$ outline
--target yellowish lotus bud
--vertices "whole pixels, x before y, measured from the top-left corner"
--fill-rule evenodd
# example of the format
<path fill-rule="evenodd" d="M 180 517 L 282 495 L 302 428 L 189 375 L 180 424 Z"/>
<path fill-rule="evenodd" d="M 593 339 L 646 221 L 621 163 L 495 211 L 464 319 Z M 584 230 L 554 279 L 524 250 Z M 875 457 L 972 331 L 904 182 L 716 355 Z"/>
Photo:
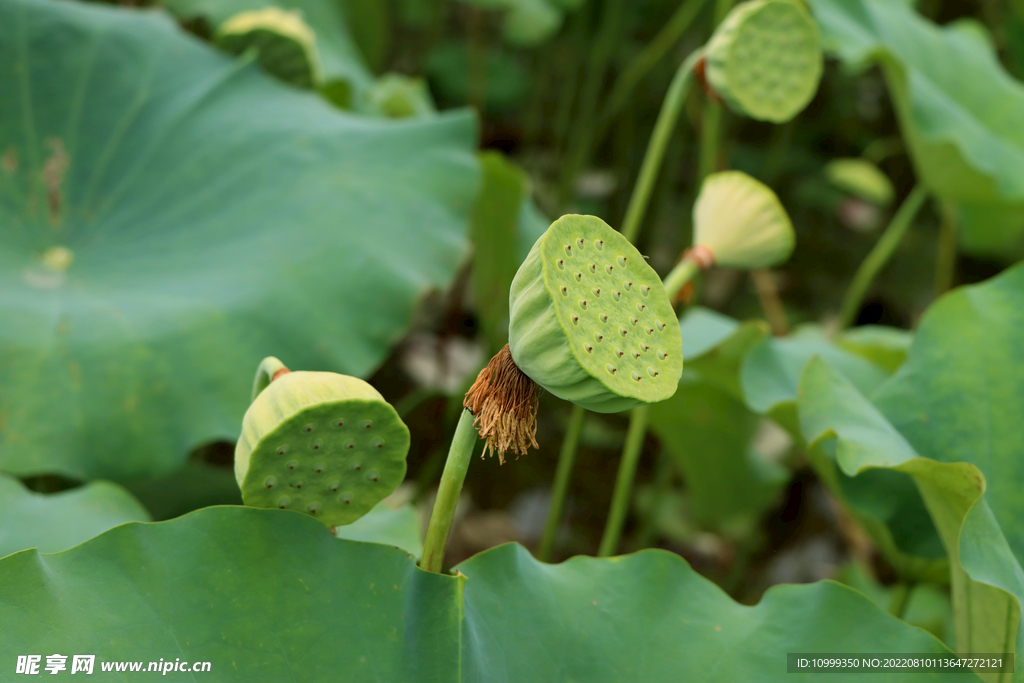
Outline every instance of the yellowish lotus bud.
<path fill-rule="evenodd" d="M 794 247 L 795 237 L 791 221 L 775 193 L 767 186 L 742 172 L 730 171 L 710 175 L 704 182 L 694 207 L 694 253 L 703 257 L 702 267 L 709 267 L 706 262 L 709 257 L 718 265 L 731 268 L 754 269 L 774 266 L 788 259 Z"/>

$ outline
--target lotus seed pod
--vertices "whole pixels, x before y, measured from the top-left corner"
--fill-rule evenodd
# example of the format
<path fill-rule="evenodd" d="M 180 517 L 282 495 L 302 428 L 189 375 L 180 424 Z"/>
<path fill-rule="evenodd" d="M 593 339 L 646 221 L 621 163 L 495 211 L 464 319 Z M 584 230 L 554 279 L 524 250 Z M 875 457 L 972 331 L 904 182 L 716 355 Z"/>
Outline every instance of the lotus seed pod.
<path fill-rule="evenodd" d="M 261 66 L 268 72 L 288 83 L 307 88 L 317 85 L 321 79 L 321 70 L 314 33 L 296 10 L 282 10 L 277 7 L 267 7 L 263 9 L 239 13 L 227 20 L 218 31 L 217 42 L 220 47 L 230 53 L 238 55 L 250 48 L 256 48 Z"/>
<path fill-rule="evenodd" d="M 726 267 L 748 269 L 769 267 L 785 261 L 793 251 L 795 236 L 789 217 L 774 192 L 767 186 L 742 172 L 728 171 L 709 175 L 704 182 L 693 209 L 694 241 L 695 249 L 703 248 L 710 252 L 716 264 Z"/>
<path fill-rule="evenodd" d="M 893 201 L 895 193 L 892 183 L 885 174 L 872 163 L 864 159 L 856 158 L 835 159 L 827 163 L 824 170 L 826 176 L 830 183 L 840 190 L 863 200 L 879 206 L 888 206 Z"/>
<path fill-rule="evenodd" d="M 568 214 L 555 221 L 537 241 L 514 278 L 510 292 L 510 319 L 509 346 L 514 363 L 532 380 L 556 396 L 596 412 L 619 412 L 641 404 L 662 401 L 675 394 L 682 371 L 682 346 L 677 318 L 659 277 L 631 243 L 597 217 Z"/>
<path fill-rule="evenodd" d="M 316 517 L 330 527 L 352 523 L 397 488 L 405 476 L 410 433 L 396 412 L 372 386 L 357 378 L 326 372 L 292 372 L 280 375 L 258 394 L 244 416 L 242 433 L 235 450 L 235 473 L 246 506 L 296 510 Z"/>
<path fill-rule="evenodd" d="M 789 0 L 752 0 L 736 7 L 719 26 L 705 48 L 705 78 L 714 91 L 738 114 L 756 119 L 778 123 L 790 120 L 806 106 L 816 92 L 823 68 L 818 26 L 800 3 Z"/>
<path fill-rule="evenodd" d="M 392 73 L 379 78 L 370 89 L 368 96 L 373 107 L 389 118 L 402 118 L 432 115 L 436 110 L 433 100 L 423 80 Z"/>

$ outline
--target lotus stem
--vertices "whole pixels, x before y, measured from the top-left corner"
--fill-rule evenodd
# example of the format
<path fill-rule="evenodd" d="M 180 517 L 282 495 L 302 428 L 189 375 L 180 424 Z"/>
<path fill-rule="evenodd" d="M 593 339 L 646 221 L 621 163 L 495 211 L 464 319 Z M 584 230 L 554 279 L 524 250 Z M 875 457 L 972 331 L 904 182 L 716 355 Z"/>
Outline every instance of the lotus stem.
<path fill-rule="evenodd" d="M 425 539 L 421 568 L 438 574 L 442 571 L 445 549 L 458 502 L 472 455 L 478 436 L 474 427 L 474 415 L 468 410 L 463 410 L 449 451 Z"/>
<path fill-rule="evenodd" d="M 635 242 L 670 138 L 679 118 L 689 86 L 693 79 L 693 71 L 702 54 L 702 49 L 698 49 L 689 55 L 678 69 L 671 83 L 662 105 L 627 209 L 621 232 L 631 242 Z"/>
<path fill-rule="evenodd" d="M 941 216 L 935 279 L 935 294 L 937 298 L 949 290 L 953 285 L 956 267 L 957 245 L 957 222 L 954 205 L 945 200 L 940 203 Z"/>
<path fill-rule="evenodd" d="M 598 557 L 607 557 L 614 554 L 618 546 L 631 496 L 633 483 L 646 432 L 648 417 L 648 406 L 640 406 L 631 410 L 629 426 L 617 476 L 610 511 L 598 553 Z"/>
<path fill-rule="evenodd" d="M 255 401 L 256 397 L 273 381 L 282 375 L 291 372 L 277 357 L 270 356 L 265 358 L 258 367 L 254 381 L 251 400 Z"/>
<path fill-rule="evenodd" d="M 536 558 L 542 561 L 549 561 L 558 527 L 561 521 L 567 491 L 576 455 L 578 442 L 586 410 L 574 404 L 565 436 L 562 443 L 542 538 Z"/>
<path fill-rule="evenodd" d="M 722 105 L 710 97 L 704 100 L 701 129 L 701 140 L 698 173 L 698 186 L 709 175 L 717 170 L 720 153 Z M 716 0 L 714 14 L 714 24 L 716 28 L 726 18 L 733 6 L 735 0 Z"/>
<path fill-rule="evenodd" d="M 928 190 L 923 183 L 918 183 L 904 201 L 880 238 L 858 269 L 845 295 L 840 316 L 840 329 L 845 329 L 853 323 L 864 298 L 869 288 L 880 270 L 891 258 L 928 196 Z"/>

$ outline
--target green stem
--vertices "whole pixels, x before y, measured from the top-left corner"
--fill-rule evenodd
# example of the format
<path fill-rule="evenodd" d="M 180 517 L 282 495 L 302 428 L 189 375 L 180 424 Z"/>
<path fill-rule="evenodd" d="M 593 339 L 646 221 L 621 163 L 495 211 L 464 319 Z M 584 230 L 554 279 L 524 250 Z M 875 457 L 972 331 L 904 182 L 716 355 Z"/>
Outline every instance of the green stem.
<path fill-rule="evenodd" d="M 286 366 L 278 359 L 272 356 L 267 356 L 259 365 L 254 381 L 251 400 L 254 401 L 257 397 L 272 381 L 276 373 L 282 370 L 288 370 Z"/>
<path fill-rule="evenodd" d="M 936 296 L 940 296 L 946 292 L 952 287 L 956 268 L 957 240 L 957 228 L 954 205 L 946 201 L 941 201 L 940 206 L 941 215 L 938 248 L 936 262 L 935 289 Z"/>
<path fill-rule="evenodd" d="M 543 534 L 537 557 L 540 561 L 549 561 L 557 530 L 561 521 L 568 486 L 573 467 L 585 413 L 583 408 L 574 404 L 560 452 Z"/>
<path fill-rule="evenodd" d="M 663 282 L 664 287 L 669 296 L 670 301 L 674 301 L 679 292 L 699 271 L 697 264 L 689 259 L 683 258 L 666 277 Z"/>
<path fill-rule="evenodd" d="M 629 96 L 641 80 L 677 43 L 692 24 L 705 4 L 707 0 L 689 0 L 681 3 L 673 15 L 651 42 L 643 48 L 624 69 L 615 82 L 607 103 L 602 112 L 594 142 L 595 146 L 602 141 L 612 118 L 618 114 L 629 101 Z"/>
<path fill-rule="evenodd" d="M 881 237 L 868 255 L 861 264 L 845 294 L 840 316 L 840 329 L 845 329 L 853 323 L 866 293 L 880 270 L 890 259 L 928 196 L 928 189 L 919 182 L 904 201 Z"/>
<path fill-rule="evenodd" d="M 910 582 L 906 583 L 901 583 L 896 586 L 894 592 L 889 608 L 889 613 L 901 620 L 905 618 L 907 606 L 909 605 L 909 600 L 914 584 Z"/>
<path fill-rule="evenodd" d="M 598 553 L 599 558 L 613 555 L 617 549 L 629 504 L 634 479 L 645 436 L 649 409 L 647 405 L 641 405 L 631 410 L 628 430 L 613 494 L 612 504 Z"/>
<path fill-rule="evenodd" d="M 667 452 L 663 449 L 659 459 L 658 469 L 655 479 L 652 496 L 648 512 L 643 518 L 633 546 L 638 550 L 649 547 L 652 541 L 656 538 L 658 530 L 658 515 L 671 490 L 674 473 L 674 464 Z"/>
<path fill-rule="evenodd" d="M 699 187 L 703 180 L 717 169 L 719 155 L 722 106 L 708 98 L 704 103 L 702 115 L 700 150 L 697 187 Z"/>
<path fill-rule="evenodd" d="M 666 147 L 680 115 L 689 86 L 693 79 L 693 70 L 702 55 L 702 49 L 698 49 L 689 55 L 677 71 L 667 92 L 657 119 L 624 219 L 621 232 L 631 242 L 635 243 L 657 175 L 662 163 Z"/>
<path fill-rule="evenodd" d="M 581 93 L 577 119 L 572 127 L 567 155 L 563 165 L 559 193 L 560 204 L 564 206 L 572 199 L 576 177 L 588 161 L 594 140 L 595 113 L 608 64 L 613 54 L 621 28 L 622 0 L 608 0 L 605 6 L 600 27 L 590 50 L 585 79 Z"/>
<path fill-rule="evenodd" d="M 442 569 L 445 549 L 458 501 L 478 436 L 473 424 L 475 417 L 467 410 L 463 410 L 448 455 L 426 535 L 421 566 L 425 570 L 439 573 Z"/>

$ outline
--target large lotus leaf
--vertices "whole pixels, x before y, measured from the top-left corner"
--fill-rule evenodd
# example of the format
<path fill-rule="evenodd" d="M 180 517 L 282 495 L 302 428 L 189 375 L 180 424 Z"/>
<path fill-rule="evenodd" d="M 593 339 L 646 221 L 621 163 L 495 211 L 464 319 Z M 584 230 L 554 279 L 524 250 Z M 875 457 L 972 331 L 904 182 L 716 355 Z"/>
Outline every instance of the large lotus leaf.
<path fill-rule="evenodd" d="M 884 68 L 904 135 L 908 142 L 919 174 L 936 193 L 950 199 L 990 202 L 1024 202 L 1024 132 L 1020 112 L 1024 110 L 1024 86 L 1006 73 L 989 46 L 961 26 L 941 28 L 920 16 L 908 5 L 888 0 L 809 0 L 822 31 L 825 46 L 848 63 L 861 64 L 867 61 L 878 63 Z"/>
<path fill-rule="evenodd" d="M 409 503 L 393 509 L 386 501 L 381 501 L 366 514 L 350 524 L 333 528 L 333 532 L 338 538 L 392 545 L 402 549 L 419 559 L 422 554 L 423 541 L 421 535 L 422 524 L 416 511 Z"/>
<path fill-rule="evenodd" d="M 901 471 L 914 477 L 949 555 L 959 651 L 1024 651 L 1024 629 L 1018 629 L 1024 590 L 1024 575 L 1020 562 L 1024 548 L 1023 498 L 1020 483 L 1024 478 L 1024 443 L 1019 435 L 1020 417 L 1024 412 L 1024 349 L 1019 342 L 1024 328 L 1024 266 L 1019 266 L 986 283 L 958 289 L 935 304 L 923 318 L 904 366 L 876 393 L 873 404 L 819 360 L 809 365 L 801 382 L 800 418 L 808 440 L 834 440 L 836 464 L 850 477 L 872 469 Z M 1024 680 L 1023 670 L 1013 680 Z"/>
<path fill-rule="evenodd" d="M 339 113 L 318 97 L 276 83 L 254 66 L 229 59 L 185 34 L 160 13 L 45 0 L 8 0 L 0 9 L 0 198 L 0 469 L 20 474 L 59 472 L 75 477 L 124 480 L 171 471 L 192 446 L 216 438 L 234 439 L 249 396 L 250 369 L 271 353 L 295 368 L 320 368 L 361 376 L 374 368 L 405 329 L 418 296 L 449 281 L 466 253 L 467 216 L 476 187 L 473 120 L 467 113 L 398 123 L 362 120 Z"/>
<path fill-rule="evenodd" d="M 91 482 L 83 487 L 56 493 L 45 494 L 32 492 L 15 479 L 0 475 L 0 557 L 29 548 L 37 548 L 42 552 L 55 552 L 67 549 L 122 523 L 136 521 L 149 521 L 149 515 L 142 505 L 120 486 L 106 481 Z"/>
<path fill-rule="evenodd" d="M 684 375 L 689 373 L 739 399 L 743 400 L 743 389 L 740 382 L 740 370 L 745 357 L 769 332 L 768 325 L 762 321 L 750 321 L 743 323 L 716 312 L 699 307 L 691 307 L 679 322 L 685 362 Z"/>
<path fill-rule="evenodd" d="M 201 17 L 209 21 L 215 29 L 235 15 L 272 6 L 287 10 L 297 10 L 314 32 L 324 80 L 329 83 L 333 81 L 344 83 L 353 99 L 358 102 L 359 94 L 367 89 L 372 82 L 373 76 L 364 63 L 361 53 L 349 32 L 344 4 L 333 0 L 160 0 L 161 4 L 178 16 L 186 19 Z"/>
<path fill-rule="evenodd" d="M 420 571 L 406 552 L 389 546 L 334 539 L 316 520 L 288 511 L 225 507 L 202 510 L 169 522 L 123 525 L 62 554 L 42 555 L 30 550 L 0 560 L 0 660 L 11 663 L 21 654 L 95 654 L 96 680 L 122 680 L 123 674 L 102 672 L 102 664 L 117 660 L 211 662 L 208 681 L 357 680 L 388 681 L 533 681 L 784 681 L 801 680 L 786 672 L 786 652 L 911 652 L 945 654 L 949 651 L 933 636 L 893 618 L 855 591 L 832 582 L 771 588 L 756 607 L 737 604 L 673 553 L 650 551 L 615 559 L 575 558 L 557 566 L 537 562 L 520 546 L 505 544 L 458 565 L 458 577 Z M 977 681 L 971 673 L 879 675 L 878 681 Z M 166 681 L 193 680 L 191 674 L 169 673 Z M 838 674 L 831 681 L 860 681 L 863 676 Z"/>

